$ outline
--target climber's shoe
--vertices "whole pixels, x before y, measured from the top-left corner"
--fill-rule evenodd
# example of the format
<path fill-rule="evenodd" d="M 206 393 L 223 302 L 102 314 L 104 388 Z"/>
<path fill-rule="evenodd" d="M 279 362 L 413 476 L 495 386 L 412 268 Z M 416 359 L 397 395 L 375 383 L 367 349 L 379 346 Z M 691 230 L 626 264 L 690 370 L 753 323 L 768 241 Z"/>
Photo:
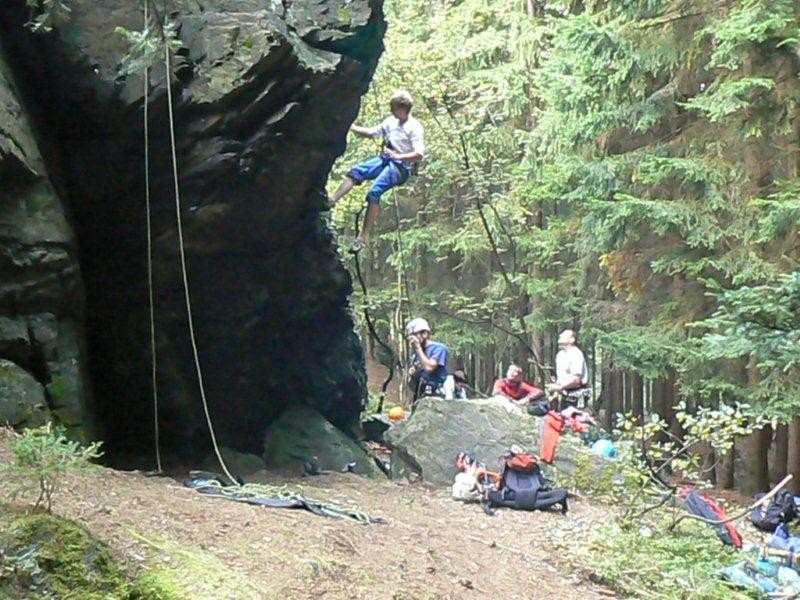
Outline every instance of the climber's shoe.
<path fill-rule="evenodd" d="M 360 252 L 364 249 L 365 245 L 363 241 L 359 238 L 356 238 L 352 243 L 349 248 L 349 252 L 352 254 L 356 254 Z"/>

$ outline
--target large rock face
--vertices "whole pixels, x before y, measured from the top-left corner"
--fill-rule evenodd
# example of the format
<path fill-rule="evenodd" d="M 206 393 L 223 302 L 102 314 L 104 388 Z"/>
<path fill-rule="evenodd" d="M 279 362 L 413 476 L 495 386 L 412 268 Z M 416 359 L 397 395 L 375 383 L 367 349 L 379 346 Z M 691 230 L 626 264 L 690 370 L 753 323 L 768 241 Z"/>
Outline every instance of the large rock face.
<path fill-rule="evenodd" d="M 380 0 L 267 1 L 263 0 L 206 0 L 186 3 L 170 16 L 178 26 L 180 65 L 172 82 L 185 240 L 196 331 L 210 407 L 221 443 L 242 450 L 259 451 L 265 425 L 287 407 L 286 398 L 304 398 L 341 429 L 355 426 L 364 396 L 365 379 L 362 352 L 347 305 L 352 285 L 322 216 L 325 180 L 334 159 L 343 151 L 347 128 L 354 119 L 381 50 L 384 27 Z M 141 29 L 141 4 L 127 0 L 70 0 L 71 18 L 47 35 L 33 35 L 20 26 L 29 16 L 22 0 L 0 6 L 3 46 L 26 98 L 60 204 L 39 165 L 27 184 L 37 203 L 4 203 L 0 218 L 28 237 L 2 244 L 4 259 L 17 270 L 32 313 L 43 313 L 55 353 L 48 363 L 63 365 L 62 353 L 77 352 L 77 369 L 61 387 L 63 403 L 73 392 L 85 363 L 80 354 L 80 309 L 56 311 L 52 304 L 82 306 L 73 234 L 63 217 L 64 205 L 74 228 L 85 291 L 88 356 L 99 417 L 108 432 L 109 449 L 145 450 L 151 437 L 142 118 L 143 80 L 137 76 L 119 77 L 117 67 L 129 48 L 114 28 Z M 153 203 L 158 370 L 164 441 L 178 450 L 206 451 L 208 441 L 191 357 L 179 264 L 167 120 L 165 68 L 155 66 L 149 93 L 151 185 Z M 23 311 L 9 302 L 4 314 L 16 320 Z M 16 337 L 6 343 L 15 353 L 27 342 Z M 53 204 L 45 221 L 31 214 Z"/>
<path fill-rule="evenodd" d="M 6 58 L 0 55 L 0 423 L 6 422 L 18 426 L 36 426 L 52 415 L 68 427 L 75 438 L 88 438 L 97 435 L 90 409 L 82 328 L 83 310 L 83 295 L 74 236 L 65 216 L 64 208 L 51 183 L 31 123 L 19 99 L 19 91 Z"/>
<path fill-rule="evenodd" d="M 455 460 L 458 453 L 464 451 L 484 462 L 489 469 L 494 469 L 500 456 L 515 445 L 526 451 L 539 454 L 541 417 L 532 417 L 505 402 L 492 399 L 455 401 L 424 398 L 419 403 L 414 413 L 405 421 L 392 427 L 384 436 L 392 450 L 391 469 L 393 477 L 420 478 L 435 485 L 452 485 L 455 474 Z M 579 439 L 565 432 L 560 438 L 554 466 L 567 475 L 573 472 L 579 454 L 592 462 L 600 462 Z"/>

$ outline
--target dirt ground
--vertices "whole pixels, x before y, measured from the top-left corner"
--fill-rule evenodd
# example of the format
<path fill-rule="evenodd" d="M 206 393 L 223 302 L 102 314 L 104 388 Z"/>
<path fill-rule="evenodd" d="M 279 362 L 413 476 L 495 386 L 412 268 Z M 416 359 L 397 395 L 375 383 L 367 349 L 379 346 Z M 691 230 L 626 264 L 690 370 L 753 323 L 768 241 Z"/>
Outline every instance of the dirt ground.
<path fill-rule="evenodd" d="M 192 598 L 477 598 L 488 594 L 507 599 L 606 598 L 615 594 L 589 582 L 569 564 L 569 541 L 605 516 L 604 510 L 579 499 L 572 501 L 569 514 L 504 510 L 490 518 L 475 504 L 463 504 L 450 499 L 447 490 L 389 481 L 372 481 L 344 473 L 289 480 L 265 474 L 262 481 L 302 488 L 307 495 L 388 519 L 388 524 L 363 525 L 353 521 L 320 517 L 303 510 L 256 507 L 202 495 L 171 478 L 150 478 L 138 473 L 100 469 L 96 472 L 69 478 L 54 505 L 54 512 L 83 522 L 93 534 L 110 544 L 129 567 L 172 569 Z"/>

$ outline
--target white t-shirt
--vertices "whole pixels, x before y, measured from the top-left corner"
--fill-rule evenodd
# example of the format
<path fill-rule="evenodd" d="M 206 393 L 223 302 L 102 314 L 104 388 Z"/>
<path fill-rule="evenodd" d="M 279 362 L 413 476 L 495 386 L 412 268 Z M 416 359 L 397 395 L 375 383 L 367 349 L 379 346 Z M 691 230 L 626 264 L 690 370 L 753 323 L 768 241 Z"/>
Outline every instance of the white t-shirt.
<path fill-rule="evenodd" d="M 373 138 L 382 137 L 386 137 L 387 141 L 395 151 L 401 154 L 405 154 L 414 151 L 421 155 L 425 152 L 423 127 L 420 122 L 410 115 L 402 125 L 397 118 L 393 116 L 389 116 L 378 126 L 371 128 L 370 133 Z"/>
<path fill-rule="evenodd" d="M 579 376 L 582 385 L 588 384 L 588 369 L 583 352 L 577 346 L 573 346 L 560 350 L 556 356 L 556 382 L 560 385 L 566 384 L 576 376 Z"/>

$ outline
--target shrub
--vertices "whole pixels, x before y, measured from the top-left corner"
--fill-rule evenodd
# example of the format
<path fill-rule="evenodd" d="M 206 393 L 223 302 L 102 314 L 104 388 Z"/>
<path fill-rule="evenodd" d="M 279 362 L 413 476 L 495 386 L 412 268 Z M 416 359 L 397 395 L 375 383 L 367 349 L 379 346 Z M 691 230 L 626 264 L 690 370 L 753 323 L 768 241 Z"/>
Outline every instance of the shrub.
<path fill-rule="evenodd" d="M 64 428 L 49 423 L 41 427 L 28 429 L 21 434 L 11 433 L 9 445 L 12 457 L 9 463 L 2 465 L 2 474 L 6 482 L 11 486 L 11 499 L 38 491 L 35 508 L 43 507 L 50 513 L 53 497 L 59 489 L 60 482 L 67 471 L 85 469 L 91 466 L 91 460 L 101 456 L 100 441 L 84 446 L 66 437 Z"/>

